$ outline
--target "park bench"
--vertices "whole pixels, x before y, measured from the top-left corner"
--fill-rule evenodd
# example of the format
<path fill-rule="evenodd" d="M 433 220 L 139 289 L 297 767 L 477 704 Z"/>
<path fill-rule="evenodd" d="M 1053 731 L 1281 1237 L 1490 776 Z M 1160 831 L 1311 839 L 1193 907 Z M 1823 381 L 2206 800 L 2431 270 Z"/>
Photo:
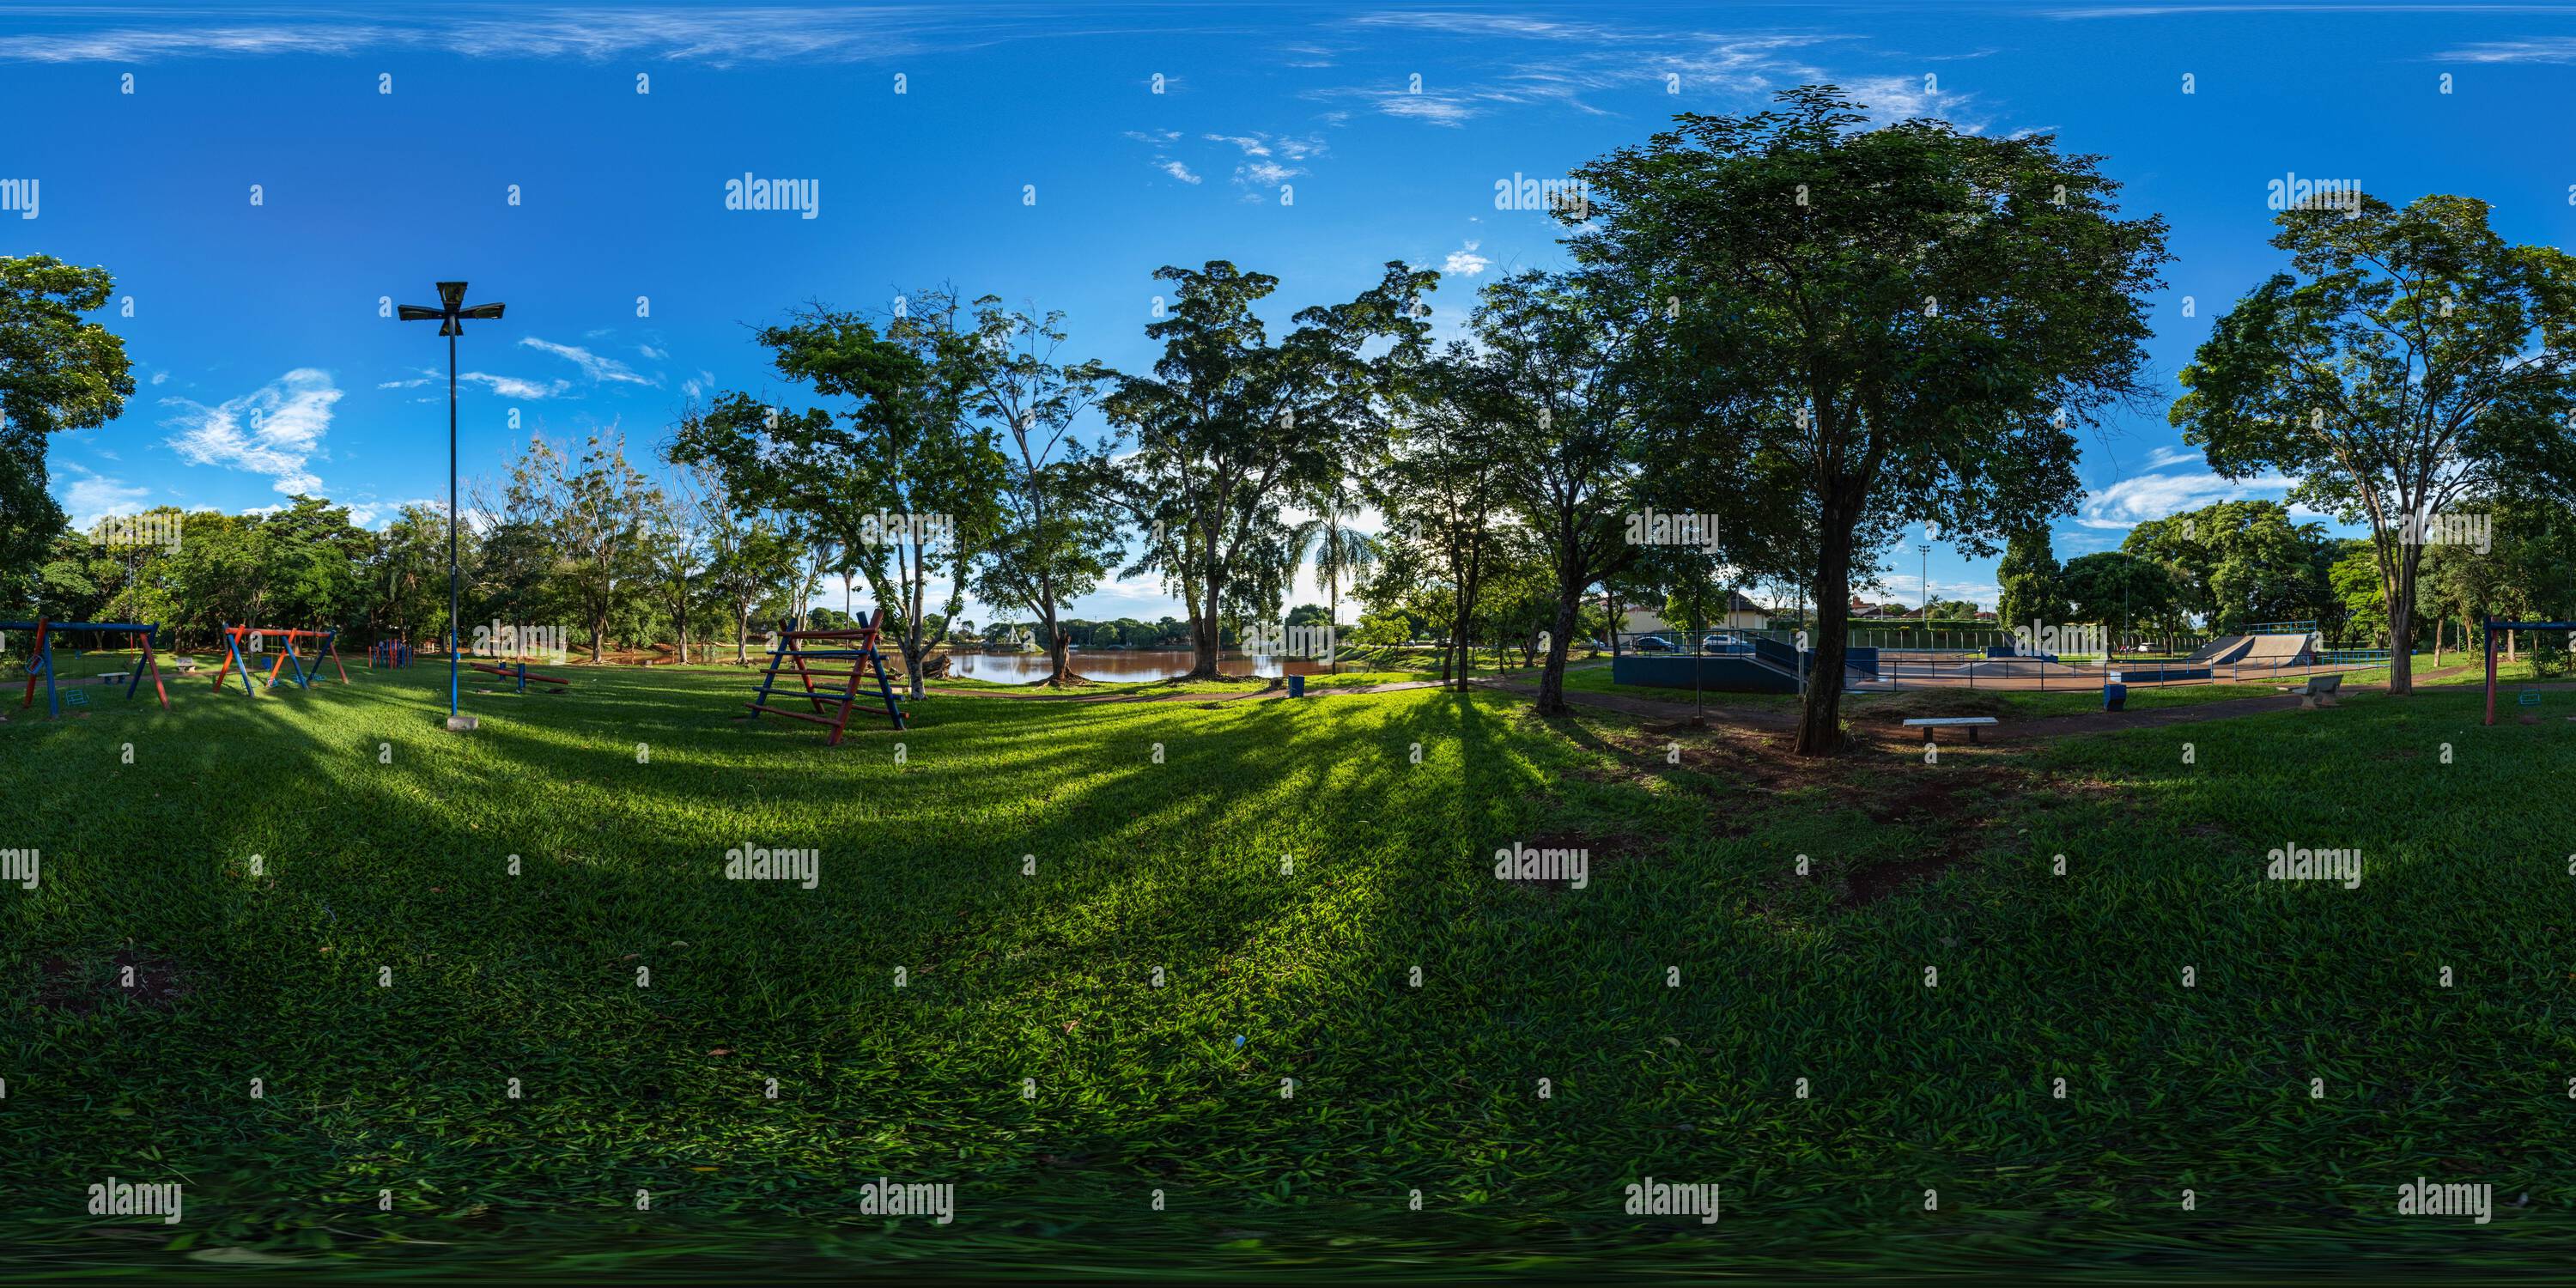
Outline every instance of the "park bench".
<path fill-rule="evenodd" d="M 1909 718 L 1902 722 L 1907 727 L 1924 727 L 1927 731 L 1927 738 L 1932 737 L 1931 730 L 1941 727 L 1964 727 L 1971 742 L 1978 741 L 1977 732 L 1980 727 L 1999 724 L 1995 717 L 1968 717 Z"/>
<path fill-rule="evenodd" d="M 131 672 L 117 671 L 104 673 L 95 677 L 95 682 L 104 685 L 113 685 L 127 682 Z"/>
<path fill-rule="evenodd" d="M 2342 675 L 2336 674 L 2312 677 L 2299 685 L 2288 687 L 2287 692 L 2300 696 L 2302 709 L 2338 706 L 2336 696 L 2339 692 Z"/>

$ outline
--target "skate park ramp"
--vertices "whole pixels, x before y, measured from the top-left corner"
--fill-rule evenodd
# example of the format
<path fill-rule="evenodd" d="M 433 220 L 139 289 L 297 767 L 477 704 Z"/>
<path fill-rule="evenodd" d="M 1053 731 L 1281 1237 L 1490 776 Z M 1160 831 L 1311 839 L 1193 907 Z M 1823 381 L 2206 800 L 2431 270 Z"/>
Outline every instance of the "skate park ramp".
<path fill-rule="evenodd" d="M 2248 647 L 2232 661 L 2244 666 L 2288 667 L 2306 665 L 2312 660 L 2311 635 L 2303 634 L 2260 634 L 2249 637 Z"/>
<path fill-rule="evenodd" d="M 2201 665 L 2224 664 L 2239 660 L 2252 647 L 2256 637 L 2241 635 L 2228 635 L 2213 639 L 2174 665 Z"/>

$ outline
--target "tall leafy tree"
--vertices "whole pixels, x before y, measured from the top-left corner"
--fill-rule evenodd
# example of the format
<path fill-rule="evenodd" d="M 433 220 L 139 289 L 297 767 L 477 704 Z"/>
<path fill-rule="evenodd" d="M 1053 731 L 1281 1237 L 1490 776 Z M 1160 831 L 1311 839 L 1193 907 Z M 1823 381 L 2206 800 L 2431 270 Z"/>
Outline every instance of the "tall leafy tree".
<path fill-rule="evenodd" d="M 528 516 L 551 540 L 558 555 L 552 579 L 587 633 L 591 662 L 604 662 L 613 621 L 631 614 L 649 589 L 653 573 L 647 550 L 648 526 L 662 499 L 650 480 L 628 462 L 623 439 L 591 435 L 578 460 L 534 435 L 527 453 L 514 468 L 509 490 L 511 509 Z"/>
<path fill-rule="evenodd" d="M 2333 561 L 2321 524 L 2295 522 L 2284 504 L 2270 500 L 2220 501 L 2204 508 L 2138 524 L 2123 541 L 2122 550 L 2162 563 L 2173 575 L 2180 606 L 2201 616 L 2212 630 L 2241 631 L 2254 624 L 2316 618 L 2334 602 L 2325 585 L 2324 568 Z"/>
<path fill-rule="evenodd" d="M 1375 565 L 1379 548 L 1376 538 L 1350 526 L 1361 512 L 1353 497 L 1349 478 L 1338 476 L 1308 491 L 1301 501 L 1315 516 L 1295 529 L 1290 542 L 1301 561 L 1311 552 L 1318 579 L 1325 584 L 1328 602 L 1324 609 L 1324 626 L 1338 632 L 1340 591 L 1345 585 L 1366 577 Z M 1335 650 L 1329 669 L 1338 674 L 1339 649 Z"/>
<path fill-rule="evenodd" d="M 99 324 L 83 321 L 79 314 L 105 307 L 112 294 L 112 278 L 105 268 L 70 266 L 50 256 L 0 257 L 0 583 L 35 566 L 63 525 L 63 515 L 49 493 L 45 437 L 56 431 L 96 427 L 119 415 L 135 388 L 121 339 Z"/>
<path fill-rule="evenodd" d="M 1523 525 L 1543 552 L 1556 585 L 1537 703 L 1542 714 L 1562 714 L 1564 664 L 1576 631 L 1578 610 L 1588 587 L 1636 558 L 1624 514 L 1631 510 L 1642 424 L 1633 358 L 1641 324 L 1634 291 L 1615 288 L 1598 272 L 1581 275 L 1517 274 L 1487 286 L 1471 325 L 1488 358 L 1485 368 L 1499 384 L 1496 401 L 1512 498 Z"/>
<path fill-rule="evenodd" d="M 2512 245 L 2489 229 L 2486 203 L 2456 196 L 2428 195 L 2400 209 L 2365 194 L 2352 209 L 2283 211 L 2272 244 L 2291 255 L 2291 270 L 2271 277 L 2222 315 L 2181 376 L 2187 389 L 2169 418 L 2229 478 L 2278 471 L 2300 480 L 2291 496 L 2349 520 L 2369 523 L 2391 636 L 2410 641 L 2424 544 L 2411 538 L 2411 526 L 2493 488 L 2507 462 L 2542 462 L 2572 477 L 2564 425 L 2576 401 L 2576 259 L 2553 247 Z M 2411 658 L 2402 643 L 2391 662 L 2390 692 L 2411 693 Z"/>
<path fill-rule="evenodd" d="M 1389 262 L 1377 283 L 1347 303 L 1301 309 L 1290 333 L 1274 345 L 1254 307 L 1275 291 L 1278 279 L 1214 260 L 1198 270 L 1166 265 L 1155 276 L 1175 285 L 1168 313 L 1146 329 L 1164 348 L 1150 375 L 1121 374 L 1103 408 L 1111 421 L 1134 432 L 1136 449 L 1123 457 L 1125 507 L 1148 528 L 1147 556 L 1185 583 L 1194 623 L 1192 679 L 1218 677 L 1224 614 L 1241 605 L 1228 589 L 1239 577 L 1259 579 L 1278 536 L 1271 521 L 1283 498 L 1324 484 L 1361 452 L 1363 440 L 1384 430 L 1388 398 L 1416 359 L 1428 328 L 1420 298 L 1436 284 L 1437 274 Z"/>
<path fill-rule="evenodd" d="M 1037 636 L 1050 661 L 1046 686 L 1075 682 L 1066 653 L 1073 639 L 1058 620 L 1063 604 L 1095 590 L 1117 541 L 1114 511 L 1105 501 L 1108 464 L 1072 437 L 1073 424 L 1100 398 L 1108 373 L 1097 362 L 1067 362 L 1060 356 L 1067 339 L 1061 314 L 1007 310 L 996 296 L 976 300 L 976 337 L 987 359 L 977 370 L 975 409 L 998 433 L 1003 464 L 996 525 L 977 583 L 984 600 L 1026 609 L 1036 615 Z"/>
<path fill-rule="evenodd" d="M 2069 560 L 2063 567 L 2059 582 L 2069 602 L 2069 614 L 2073 620 L 2097 624 L 2123 633 L 2148 625 L 2172 632 L 2181 626 L 2173 578 L 2163 564 L 2135 554 L 2107 550 Z"/>
<path fill-rule="evenodd" d="M 1402 412 L 1383 463 L 1362 477 L 1361 492 L 1388 520 L 1376 574 L 1362 591 L 1372 606 L 1403 605 L 1440 625 L 1444 640 L 1439 677 L 1466 687 L 1465 647 L 1472 636 L 1485 579 L 1503 545 L 1510 520 L 1506 494 L 1509 485 L 1498 387 L 1482 370 L 1483 356 L 1462 341 L 1425 366 L 1400 399 Z"/>
<path fill-rule="evenodd" d="M 1583 167 L 1592 223 L 1572 239 L 1581 262 L 1617 265 L 1663 322 L 1654 381 L 1666 421 L 1698 421 L 1697 450 L 1745 461 L 1751 474 L 1796 480 L 1795 504 L 1813 507 L 1816 550 L 1806 578 L 1817 610 L 1816 659 L 1796 743 L 1800 754 L 1821 755 L 1842 744 L 1839 715 L 1851 587 L 1902 522 L 1931 521 L 1967 553 L 1991 554 L 1993 536 L 2071 512 L 2080 491 L 2074 428 L 2114 402 L 2145 396 L 2146 304 L 2165 256 L 2161 220 L 2122 220 L 2095 157 L 2059 153 L 2052 135 L 1983 138 L 1928 119 L 1865 130 L 1863 109 L 1829 85 L 1783 92 L 1780 108 L 1746 116 L 1680 116 L 1675 128 Z"/>
<path fill-rule="evenodd" d="M 1997 618 L 2005 629 L 2025 627 L 2034 622 L 2055 625 L 2068 621 L 2069 608 L 2048 530 L 2044 525 L 2014 531 L 2007 539 L 2005 555 L 1998 567 L 1999 596 Z"/>

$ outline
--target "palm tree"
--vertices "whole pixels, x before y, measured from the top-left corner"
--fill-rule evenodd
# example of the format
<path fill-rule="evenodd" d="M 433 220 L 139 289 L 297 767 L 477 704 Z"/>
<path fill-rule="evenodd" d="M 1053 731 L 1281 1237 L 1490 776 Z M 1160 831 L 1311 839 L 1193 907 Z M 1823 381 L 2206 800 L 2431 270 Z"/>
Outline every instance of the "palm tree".
<path fill-rule="evenodd" d="M 1379 548 L 1375 538 L 1346 526 L 1360 514 L 1360 507 L 1349 498 L 1345 480 L 1338 477 L 1330 484 L 1312 491 L 1301 500 L 1317 517 L 1296 527 L 1291 538 L 1296 557 L 1301 561 L 1311 547 L 1318 577 L 1325 583 L 1330 601 L 1328 627 L 1339 632 L 1338 593 L 1340 585 L 1364 577 L 1378 562 Z M 1331 670 L 1338 674 L 1338 648 L 1333 648 Z"/>

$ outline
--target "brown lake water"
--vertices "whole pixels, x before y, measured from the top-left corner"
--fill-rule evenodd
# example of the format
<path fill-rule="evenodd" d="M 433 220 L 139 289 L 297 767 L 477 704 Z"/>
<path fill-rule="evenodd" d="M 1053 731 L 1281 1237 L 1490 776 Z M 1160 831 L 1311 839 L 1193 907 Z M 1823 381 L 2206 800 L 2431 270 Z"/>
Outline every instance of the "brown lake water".
<path fill-rule="evenodd" d="M 1189 650 L 1090 651 L 1074 650 L 1067 658 L 1072 669 L 1084 678 L 1112 682 L 1140 682 L 1174 678 L 1189 672 L 1194 657 Z M 998 683 L 1036 683 L 1047 678 L 1048 658 L 1042 653 L 987 654 L 956 653 L 950 655 L 953 676 Z M 1219 666 L 1223 674 L 1262 677 L 1323 674 L 1329 669 L 1325 663 L 1305 659 L 1229 652 L 1220 655 Z"/>

